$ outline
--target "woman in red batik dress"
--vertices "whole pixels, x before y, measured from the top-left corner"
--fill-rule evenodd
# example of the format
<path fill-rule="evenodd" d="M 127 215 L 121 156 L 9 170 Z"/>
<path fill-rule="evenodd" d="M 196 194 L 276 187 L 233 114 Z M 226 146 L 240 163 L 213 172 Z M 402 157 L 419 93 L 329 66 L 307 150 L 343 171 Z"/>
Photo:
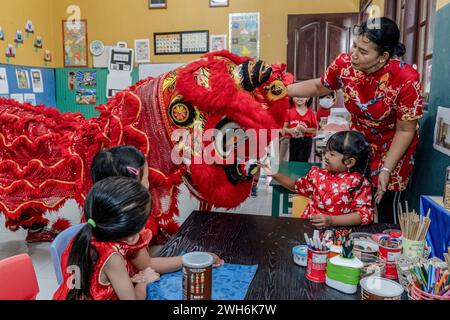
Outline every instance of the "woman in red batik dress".
<path fill-rule="evenodd" d="M 345 96 L 345 105 L 351 114 L 352 129 L 364 133 L 373 149 L 371 164 L 373 182 L 377 188 L 376 196 L 377 210 L 379 222 L 397 223 L 397 210 L 401 196 L 401 192 L 405 190 L 414 164 L 414 155 L 418 141 L 418 122 L 422 115 L 422 89 L 419 72 L 398 58 L 405 54 L 405 46 L 399 42 L 400 32 L 396 23 L 387 18 L 379 18 L 370 24 L 366 23 L 354 28 L 355 38 L 351 53 L 341 54 L 332 64 L 320 79 L 315 79 L 291 85 L 289 91 L 289 96 L 323 96 L 334 90 L 343 89 Z"/>

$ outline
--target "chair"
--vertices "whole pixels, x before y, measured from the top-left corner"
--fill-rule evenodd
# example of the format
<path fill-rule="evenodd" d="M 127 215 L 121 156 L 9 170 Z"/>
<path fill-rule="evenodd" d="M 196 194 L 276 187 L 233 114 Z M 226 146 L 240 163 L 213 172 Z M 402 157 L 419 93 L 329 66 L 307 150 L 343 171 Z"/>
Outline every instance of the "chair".
<path fill-rule="evenodd" d="M 54 240 L 51 245 L 51 254 L 55 271 L 58 284 L 61 284 L 63 280 L 61 268 L 61 256 L 64 251 L 69 243 L 74 237 L 85 225 L 85 223 L 79 224 L 68 228 L 61 232 Z"/>
<path fill-rule="evenodd" d="M 39 292 L 39 287 L 34 266 L 33 266 L 31 257 L 27 254 L 22 254 L 13 256 L 0 261 L 0 300 L 36 300 L 36 297 Z"/>

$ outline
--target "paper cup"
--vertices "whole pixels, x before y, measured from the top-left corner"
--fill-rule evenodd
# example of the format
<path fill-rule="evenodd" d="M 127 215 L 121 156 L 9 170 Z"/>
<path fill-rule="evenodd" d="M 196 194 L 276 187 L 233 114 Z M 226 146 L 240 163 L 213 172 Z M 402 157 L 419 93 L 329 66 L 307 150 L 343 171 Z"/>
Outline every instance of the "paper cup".
<path fill-rule="evenodd" d="M 403 255 L 406 257 L 414 259 L 415 258 L 419 257 L 419 258 L 423 257 L 424 253 L 425 241 L 416 241 L 407 239 L 403 237 L 402 239 L 403 251 Z"/>

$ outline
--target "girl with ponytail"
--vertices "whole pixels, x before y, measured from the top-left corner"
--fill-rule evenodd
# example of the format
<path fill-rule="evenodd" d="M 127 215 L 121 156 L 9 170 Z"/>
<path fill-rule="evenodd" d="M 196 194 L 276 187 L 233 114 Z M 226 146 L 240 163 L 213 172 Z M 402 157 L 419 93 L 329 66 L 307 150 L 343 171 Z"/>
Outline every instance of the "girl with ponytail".
<path fill-rule="evenodd" d="M 419 119 L 423 116 L 423 103 L 421 78 L 416 69 L 401 59 L 406 53 L 406 48 L 400 41 L 400 30 L 395 22 L 385 17 L 371 19 L 353 28 L 353 44 L 350 52 L 340 54 L 320 78 L 310 80 L 288 86 L 288 92 L 291 97 L 323 96 L 340 89 L 344 90 L 345 106 L 352 116 L 351 128 L 364 134 L 374 151 L 370 164 L 372 179 L 376 188 L 375 203 L 377 204 L 378 222 L 397 223 L 397 210 L 403 192 L 407 187 L 414 163 L 414 154 L 419 141 L 418 132 Z M 405 56 L 408 61 L 413 57 Z"/>
<path fill-rule="evenodd" d="M 151 231 L 144 229 L 151 207 L 150 196 L 146 188 L 139 182 L 129 178 L 121 177 L 109 177 L 95 184 L 87 196 L 85 201 L 84 212 L 87 223 L 83 229 L 78 233 L 66 249 L 61 258 L 63 274 L 63 282 L 54 295 L 55 300 L 115 300 L 119 299 L 134 300 L 144 300 L 146 296 L 146 284 L 159 280 L 159 274 L 150 268 L 141 269 L 139 264 L 135 257 L 148 254 L 146 248 L 151 238 Z"/>
<path fill-rule="evenodd" d="M 313 167 L 306 176 L 296 180 L 278 173 L 272 172 L 270 167 L 267 163 L 259 165 L 270 175 L 284 187 L 311 199 L 301 218 L 311 219 L 312 224 L 317 228 L 340 226 L 367 225 L 373 222 L 374 213 L 373 202 L 373 193 L 371 181 L 370 161 L 371 149 L 363 134 L 355 131 L 343 131 L 335 134 L 329 138 L 324 158 L 323 168 Z"/>

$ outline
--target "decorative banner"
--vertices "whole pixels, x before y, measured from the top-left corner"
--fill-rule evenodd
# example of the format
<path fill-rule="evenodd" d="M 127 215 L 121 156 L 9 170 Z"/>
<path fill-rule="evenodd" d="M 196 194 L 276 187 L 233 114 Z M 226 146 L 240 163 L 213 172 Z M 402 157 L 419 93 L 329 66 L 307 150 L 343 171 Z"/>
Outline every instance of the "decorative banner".
<path fill-rule="evenodd" d="M 21 89 L 30 89 L 30 84 L 29 80 L 28 71 L 23 69 L 22 70 L 18 69 L 16 69 L 16 73 L 18 88 Z"/>
<path fill-rule="evenodd" d="M 33 91 L 35 93 L 40 93 L 44 92 L 44 87 L 43 83 L 42 74 L 41 70 L 37 69 L 31 69 L 30 71 L 31 75 Z"/>
<path fill-rule="evenodd" d="M 75 20 L 71 21 L 63 20 L 63 33 L 64 55 L 64 67 L 88 67 L 88 55 L 87 22 L 86 20 Z"/>
<path fill-rule="evenodd" d="M 225 50 L 227 49 L 227 40 L 226 42 L 227 35 L 225 34 L 221 35 L 211 35 L 210 38 L 210 52 Z"/>
<path fill-rule="evenodd" d="M 0 94 L 9 94 L 9 87 L 7 75 L 6 68 L 0 68 Z"/>
<path fill-rule="evenodd" d="M 94 88 L 97 86 L 96 79 L 96 71 L 77 71 L 76 74 L 76 84 L 77 88 Z"/>
<path fill-rule="evenodd" d="M 81 105 L 95 105 L 96 103 L 96 89 L 79 89 L 78 91 L 77 89 L 76 100 L 76 104 Z"/>
<path fill-rule="evenodd" d="M 149 39 L 139 39 L 135 40 L 135 62 L 138 63 L 149 63 L 150 61 L 150 43 Z"/>
<path fill-rule="evenodd" d="M 260 51 L 260 16 L 259 11 L 255 13 L 242 13 L 230 14 L 229 19 L 229 40 L 231 52 L 239 55 L 251 57 L 255 59 L 259 59 Z"/>

